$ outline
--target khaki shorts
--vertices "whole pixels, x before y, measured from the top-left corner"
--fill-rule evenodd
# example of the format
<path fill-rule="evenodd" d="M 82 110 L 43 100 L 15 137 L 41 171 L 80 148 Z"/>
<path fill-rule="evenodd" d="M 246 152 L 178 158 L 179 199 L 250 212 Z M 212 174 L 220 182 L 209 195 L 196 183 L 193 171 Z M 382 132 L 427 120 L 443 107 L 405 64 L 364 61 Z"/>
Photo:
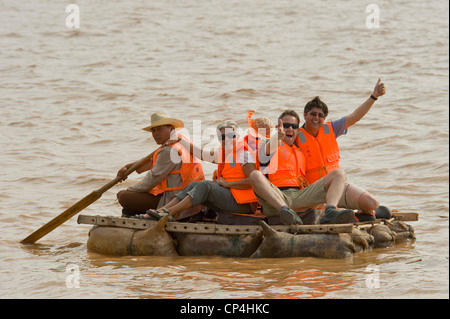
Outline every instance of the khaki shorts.
<path fill-rule="evenodd" d="M 287 205 L 295 211 L 302 211 L 312 207 L 313 208 L 326 203 L 326 191 L 323 177 L 314 183 L 303 189 L 299 189 L 293 188 L 282 190 L 272 184 L 271 185 L 275 192 L 277 192 L 283 199 Z M 337 207 L 355 209 L 359 209 L 358 202 L 359 197 L 366 191 L 357 187 L 352 184 L 352 192 L 357 196 L 348 196 L 347 193 L 350 184 L 346 184 L 343 194 Z M 267 216 L 276 216 L 279 212 L 263 199 L 257 195 L 259 201 L 263 209 L 263 213 Z"/>

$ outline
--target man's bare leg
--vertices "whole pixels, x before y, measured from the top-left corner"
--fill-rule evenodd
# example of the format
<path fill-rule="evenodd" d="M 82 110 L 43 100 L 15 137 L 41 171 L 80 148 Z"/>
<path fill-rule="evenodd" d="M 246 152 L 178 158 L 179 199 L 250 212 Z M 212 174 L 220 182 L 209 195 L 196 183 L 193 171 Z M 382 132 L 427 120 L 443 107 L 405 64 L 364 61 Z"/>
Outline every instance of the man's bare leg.
<path fill-rule="evenodd" d="M 329 173 L 324 177 L 325 181 L 325 188 L 327 192 L 326 195 L 326 206 L 337 206 L 345 188 L 345 184 L 346 180 L 345 173 L 342 169 L 335 169 Z"/>
<path fill-rule="evenodd" d="M 323 224 L 327 224 L 331 223 L 334 224 L 349 223 L 353 221 L 354 215 L 353 211 L 350 209 L 338 210 L 337 206 L 342 195 L 344 191 L 345 187 L 346 180 L 345 173 L 342 169 L 335 169 L 324 177 L 326 193 L 326 203 L 325 214 L 320 223 Z"/>
<path fill-rule="evenodd" d="M 186 195 L 183 200 L 179 201 L 177 204 L 169 206 L 169 205 L 172 201 L 170 202 L 166 205 L 160 208 L 163 209 L 164 207 L 167 213 L 168 211 L 171 216 L 177 217 L 179 213 L 193 207 L 192 199 L 190 195 Z"/>

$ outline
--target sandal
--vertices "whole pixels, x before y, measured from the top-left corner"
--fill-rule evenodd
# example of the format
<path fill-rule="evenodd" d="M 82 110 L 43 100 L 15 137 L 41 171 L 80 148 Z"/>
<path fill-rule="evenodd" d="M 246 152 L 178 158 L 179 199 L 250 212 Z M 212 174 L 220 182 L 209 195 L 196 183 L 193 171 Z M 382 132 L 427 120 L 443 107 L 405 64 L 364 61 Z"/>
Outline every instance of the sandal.
<path fill-rule="evenodd" d="M 155 217 L 154 217 L 147 212 L 144 214 L 137 214 L 134 216 L 131 217 L 133 218 L 143 220 L 155 220 Z"/>

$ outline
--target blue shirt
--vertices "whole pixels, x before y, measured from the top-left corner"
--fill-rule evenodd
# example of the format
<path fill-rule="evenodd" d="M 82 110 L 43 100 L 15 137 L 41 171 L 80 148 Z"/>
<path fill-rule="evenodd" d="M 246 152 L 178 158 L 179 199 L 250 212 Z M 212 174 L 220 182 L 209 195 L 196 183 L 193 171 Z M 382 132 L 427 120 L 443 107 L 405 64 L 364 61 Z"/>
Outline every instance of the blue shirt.
<path fill-rule="evenodd" d="M 331 125 L 332 127 L 336 138 L 342 135 L 343 135 L 347 134 L 347 130 L 345 127 L 345 117 L 340 118 L 342 119 L 331 121 Z"/>

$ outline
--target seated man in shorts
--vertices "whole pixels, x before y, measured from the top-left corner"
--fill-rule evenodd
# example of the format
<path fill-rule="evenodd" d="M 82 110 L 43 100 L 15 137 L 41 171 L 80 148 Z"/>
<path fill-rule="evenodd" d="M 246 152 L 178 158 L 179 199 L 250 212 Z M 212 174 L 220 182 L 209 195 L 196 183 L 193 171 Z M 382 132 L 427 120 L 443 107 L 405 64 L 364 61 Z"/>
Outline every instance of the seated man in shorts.
<path fill-rule="evenodd" d="M 338 120 L 324 122 L 328 114 L 328 107 L 319 97 L 315 97 L 305 105 L 303 115 L 306 122 L 300 127 L 298 136 L 296 140 L 296 144 L 302 151 L 306 159 L 306 177 L 309 183 L 313 183 L 333 170 L 340 167 L 339 162 L 340 154 L 337 138 L 347 133 L 347 129 L 356 123 L 364 117 L 378 98 L 385 94 L 385 86 L 379 79 L 370 97 L 350 114 Z M 389 218 L 389 215 L 381 214 L 381 211 L 385 212 L 387 208 L 383 206 L 379 207 L 378 200 L 371 194 L 367 191 L 356 186 L 357 185 L 346 183 L 345 195 L 338 206 L 359 210 L 355 217 L 356 221 L 361 221 L 374 220 L 376 212 L 379 218 Z"/>
<path fill-rule="evenodd" d="M 300 211 L 316 207 L 326 202 L 325 214 L 321 220 L 322 224 L 348 223 L 353 220 L 354 214 L 352 210 L 348 209 L 338 210 L 337 206 L 343 194 L 346 180 L 345 174 L 342 169 L 336 169 L 313 184 L 308 185 L 305 172 L 305 158 L 301 151 L 294 143 L 298 134 L 300 121 L 297 112 L 288 110 L 281 114 L 278 120 L 278 147 L 270 154 L 271 158 L 266 176 L 256 170 L 251 172 L 250 176 L 254 190 L 263 208 L 262 212 L 268 216 L 275 216 L 282 205 L 286 205 L 296 211 Z M 285 224 L 297 223 L 300 218 L 297 214 L 285 214 L 280 216 Z M 266 152 L 272 147 L 266 147 Z M 268 143 L 274 143 L 273 139 Z"/>

